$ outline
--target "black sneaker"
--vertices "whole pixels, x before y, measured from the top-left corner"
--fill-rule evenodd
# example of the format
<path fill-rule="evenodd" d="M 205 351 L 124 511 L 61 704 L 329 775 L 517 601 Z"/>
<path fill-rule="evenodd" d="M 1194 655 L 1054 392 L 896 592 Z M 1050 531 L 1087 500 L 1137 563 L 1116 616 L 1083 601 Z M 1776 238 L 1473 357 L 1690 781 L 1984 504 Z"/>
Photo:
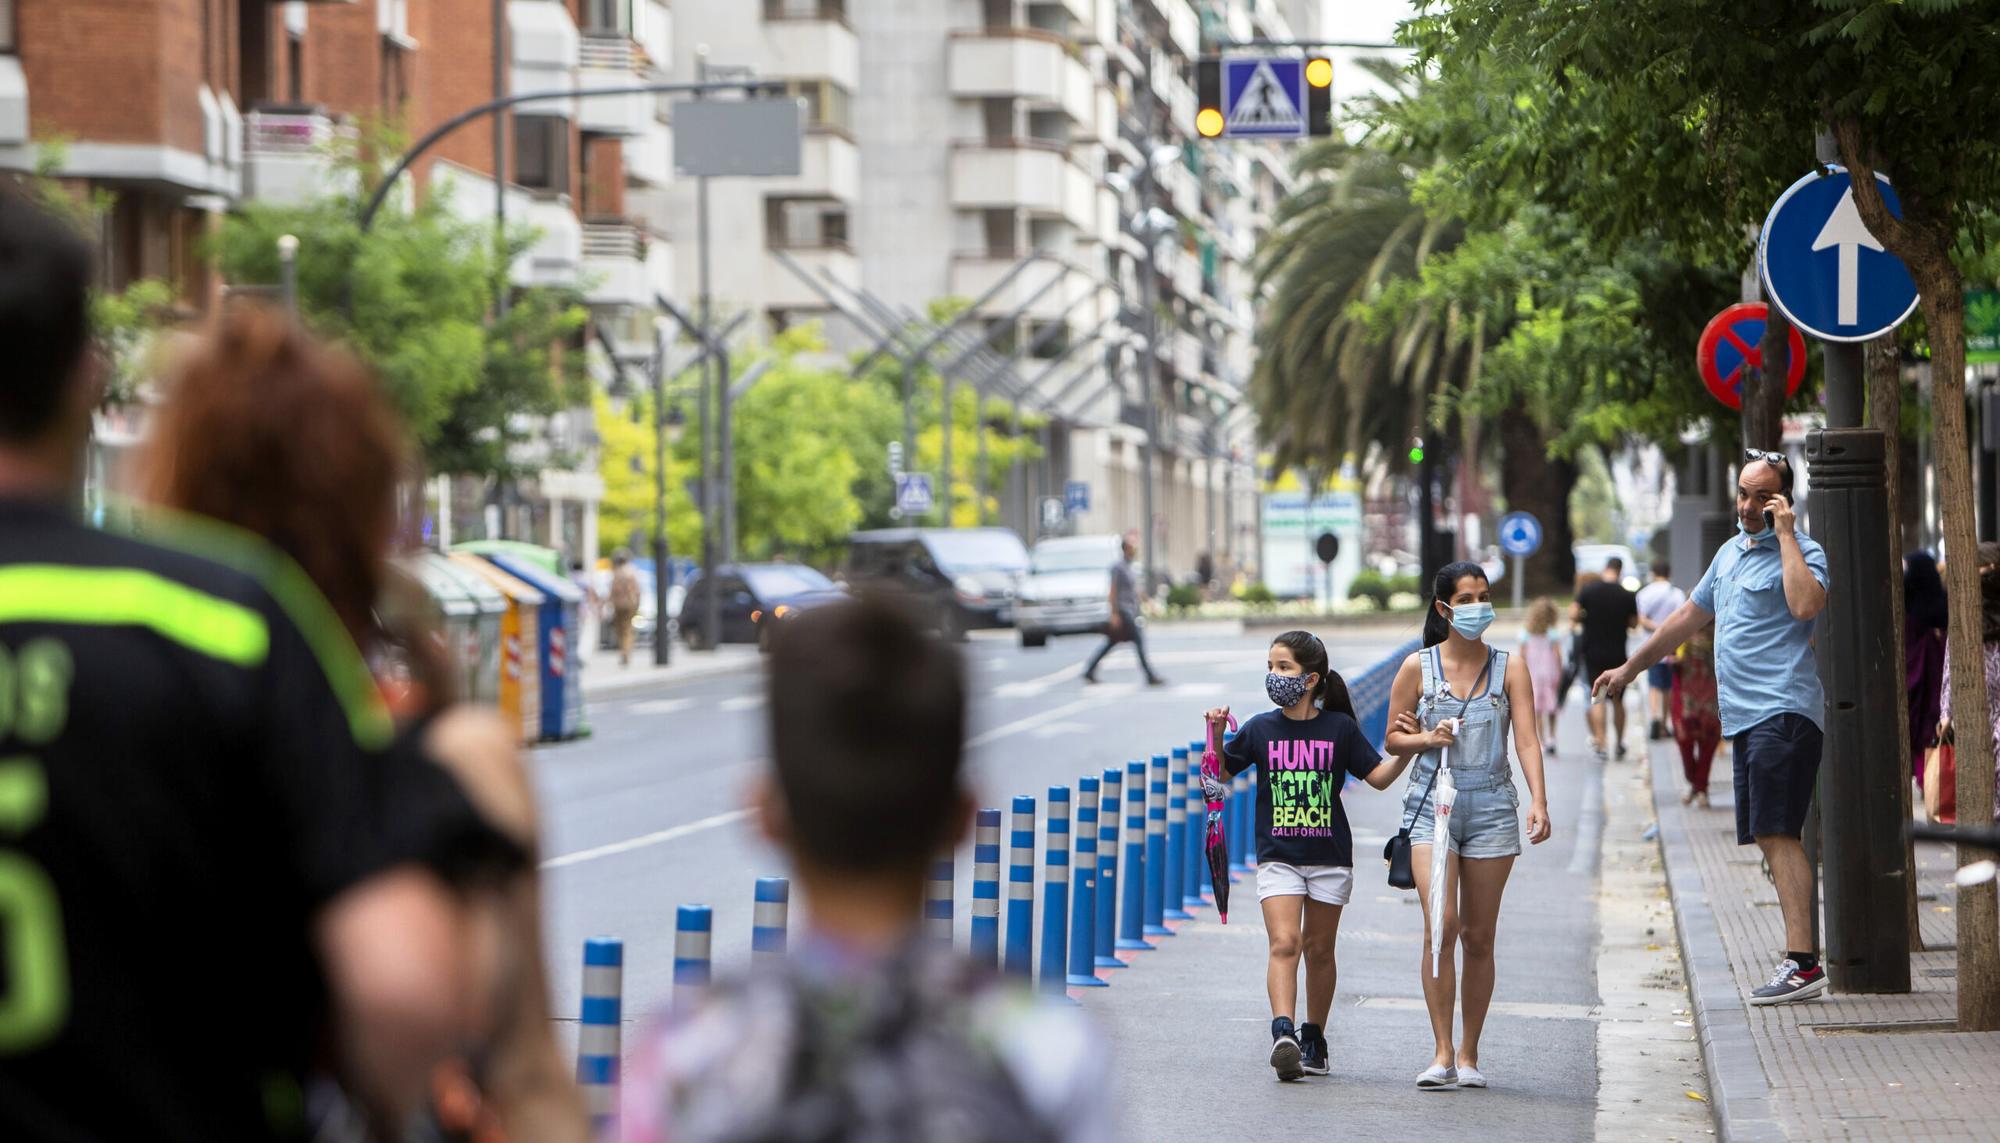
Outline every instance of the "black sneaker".
<path fill-rule="evenodd" d="M 1272 1021 L 1273 1046 L 1271 1050 L 1269 1061 L 1280 1081 L 1295 1081 L 1305 1074 L 1301 1064 L 1302 1057 L 1301 1046 L 1294 1029 L 1293 1020 L 1279 1016 Z"/>
<path fill-rule="evenodd" d="M 1320 1026 L 1310 1023 L 1299 1025 L 1299 1037 L 1301 1052 L 1301 1068 L 1306 1075 L 1322 1076 L 1330 1074 L 1329 1046 Z"/>
<path fill-rule="evenodd" d="M 1823 966 L 1817 964 L 1809 970 L 1802 970 L 1794 959 L 1783 959 L 1768 982 L 1751 993 L 1748 1003 L 1754 1006 L 1768 1006 L 1817 997 L 1824 992 L 1827 984 L 1827 977 Z"/>
<path fill-rule="evenodd" d="M 1666 737 L 1661 720 L 1651 720 L 1649 735 L 1650 740 L 1657 741 L 1662 740 Z"/>

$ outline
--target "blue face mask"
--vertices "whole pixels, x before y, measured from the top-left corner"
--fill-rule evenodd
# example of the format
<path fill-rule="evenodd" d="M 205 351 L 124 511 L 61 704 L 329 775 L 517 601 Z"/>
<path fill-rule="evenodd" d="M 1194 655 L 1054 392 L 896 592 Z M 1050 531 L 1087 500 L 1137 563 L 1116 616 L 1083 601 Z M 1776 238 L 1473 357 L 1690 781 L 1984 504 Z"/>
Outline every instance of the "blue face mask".
<path fill-rule="evenodd" d="M 1452 607 L 1451 625 L 1460 635 L 1469 640 L 1478 640 L 1494 621 L 1494 609 L 1492 603 L 1471 603 Z"/>
<path fill-rule="evenodd" d="M 1288 676 L 1275 673 L 1268 673 L 1266 679 L 1267 696 L 1278 708 L 1289 709 L 1298 704 L 1308 693 L 1308 676 Z"/>
<path fill-rule="evenodd" d="M 1768 526 L 1757 532 L 1751 532 L 1744 528 L 1739 519 L 1739 529 L 1750 541 L 1758 541 L 1775 535 L 1775 527 Z"/>

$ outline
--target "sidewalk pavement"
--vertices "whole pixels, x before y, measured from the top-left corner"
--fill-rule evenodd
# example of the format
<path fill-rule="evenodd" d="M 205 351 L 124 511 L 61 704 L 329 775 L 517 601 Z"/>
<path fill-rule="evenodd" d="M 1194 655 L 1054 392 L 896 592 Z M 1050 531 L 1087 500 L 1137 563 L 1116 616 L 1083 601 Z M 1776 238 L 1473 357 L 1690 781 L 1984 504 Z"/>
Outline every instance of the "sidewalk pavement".
<path fill-rule="evenodd" d="M 1786 1005 L 1750 1008 L 1743 998 L 1767 979 L 1784 945 L 1778 902 L 1755 848 L 1735 845 L 1733 792 L 1727 748 L 1718 759 L 1711 783 L 1712 808 L 1682 807 L 1679 754 L 1673 742 L 1652 743 L 1653 786 L 1660 836 L 1719 1136 L 1726 1143 L 1828 1139 L 1931 1140 L 1991 1140 L 2000 1137 L 2000 1033 L 1956 1034 L 1953 864 L 1946 846 L 1918 845 L 1920 929 L 1926 951 L 1912 956 L 1912 992 L 1903 995 L 1833 996 Z"/>
<path fill-rule="evenodd" d="M 727 644 L 712 651 L 692 651 L 677 643 L 672 650 L 670 665 L 664 667 L 654 666 L 651 646 L 635 647 L 630 665 L 621 668 L 616 650 L 592 650 L 586 663 L 582 684 L 586 699 L 604 698 L 653 689 L 673 683 L 757 670 L 761 668 L 763 657 L 755 646 Z"/>

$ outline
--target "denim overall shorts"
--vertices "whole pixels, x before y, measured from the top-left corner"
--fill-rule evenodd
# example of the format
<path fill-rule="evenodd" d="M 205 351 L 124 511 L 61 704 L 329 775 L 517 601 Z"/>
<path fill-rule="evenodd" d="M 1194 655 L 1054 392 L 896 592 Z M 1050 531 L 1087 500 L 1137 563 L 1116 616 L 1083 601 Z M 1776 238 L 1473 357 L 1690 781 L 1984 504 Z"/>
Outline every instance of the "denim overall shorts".
<path fill-rule="evenodd" d="M 1450 818 L 1449 848 L 1464 858 L 1495 858 L 1522 853 L 1518 800 L 1504 739 L 1510 725 L 1505 680 L 1508 652 L 1490 651 L 1490 669 L 1484 689 L 1466 704 L 1463 697 L 1451 695 L 1437 646 L 1421 651 L 1422 687 L 1416 714 L 1426 732 L 1452 716 L 1462 718 L 1451 753 L 1450 775 L 1457 789 Z M 1435 791 L 1425 796 L 1442 755 L 1438 749 L 1422 753 L 1411 773 L 1403 816 L 1411 822 L 1412 844 L 1435 844 Z"/>

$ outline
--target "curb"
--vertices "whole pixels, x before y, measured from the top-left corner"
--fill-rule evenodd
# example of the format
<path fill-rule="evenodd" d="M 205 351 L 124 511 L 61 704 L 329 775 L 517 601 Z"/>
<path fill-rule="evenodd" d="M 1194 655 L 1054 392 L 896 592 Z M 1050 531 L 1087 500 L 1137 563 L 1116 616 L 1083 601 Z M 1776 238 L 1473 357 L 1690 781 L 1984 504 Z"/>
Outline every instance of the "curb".
<path fill-rule="evenodd" d="M 637 676 L 612 680 L 599 684 L 587 684 L 582 691 L 585 702 L 603 699 L 623 697 L 678 685 L 761 670 L 764 662 L 760 656 L 707 667 L 698 672 L 680 673 L 664 676 Z"/>
<path fill-rule="evenodd" d="M 1733 974 L 1709 897 L 1687 838 L 1685 812 L 1674 793 L 1679 787 L 1678 758 L 1656 746 L 1647 752 L 1653 771 L 1653 796 L 1660 846 L 1693 1013 L 1693 1019 L 1707 1077 L 1718 1139 L 1725 1143 L 1784 1143 L 1790 1138 L 1772 1111 L 1773 1095 L 1747 1020 L 1747 1009 Z"/>

